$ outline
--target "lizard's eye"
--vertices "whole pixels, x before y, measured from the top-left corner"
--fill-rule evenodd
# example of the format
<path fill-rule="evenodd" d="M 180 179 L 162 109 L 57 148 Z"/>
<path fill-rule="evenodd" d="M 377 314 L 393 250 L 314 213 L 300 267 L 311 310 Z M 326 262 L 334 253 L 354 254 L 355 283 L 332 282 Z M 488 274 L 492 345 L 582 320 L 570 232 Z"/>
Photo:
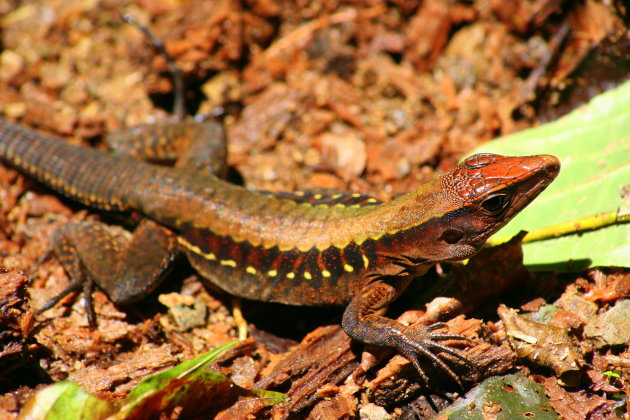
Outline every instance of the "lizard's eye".
<path fill-rule="evenodd" d="M 488 197 L 480 204 L 484 211 L 491 215 L 496 215 L 504 210 L 507 205 L 509 201 L 507 195 L 502 194 L 499 194 Z"/>

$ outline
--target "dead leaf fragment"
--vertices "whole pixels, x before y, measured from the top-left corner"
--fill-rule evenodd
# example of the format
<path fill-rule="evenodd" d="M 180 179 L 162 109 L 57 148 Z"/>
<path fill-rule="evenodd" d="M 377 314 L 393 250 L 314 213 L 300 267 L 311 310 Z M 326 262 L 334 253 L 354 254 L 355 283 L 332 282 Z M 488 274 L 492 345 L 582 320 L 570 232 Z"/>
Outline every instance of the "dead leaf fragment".
<path fill-rule="evenodd" d="M 597 348 L 601 348 L 605 346 L 626 345 L 630 342 L 630 300 L 626 299 L 618 302 L 615 306 L 604 313 L 599 315 L 595 320 L 588 323 L 585 327 L 584 333 L 588 337 L 593 339 Z"/>
<path fill-rule="evenodd" d="M 537 364 L 551 368 L 559 378 L 561 384 L 565 386 L 576 386 L 581 380 L 581 368 L 585 363 L 581 355 L 569 337 L 565 328 L 535 322 L 517 314 L 516 311 L 501 304 L 498 309 L 498 313 L 505 327 L 508 341 L 519 357 L 525 358 Z"/>

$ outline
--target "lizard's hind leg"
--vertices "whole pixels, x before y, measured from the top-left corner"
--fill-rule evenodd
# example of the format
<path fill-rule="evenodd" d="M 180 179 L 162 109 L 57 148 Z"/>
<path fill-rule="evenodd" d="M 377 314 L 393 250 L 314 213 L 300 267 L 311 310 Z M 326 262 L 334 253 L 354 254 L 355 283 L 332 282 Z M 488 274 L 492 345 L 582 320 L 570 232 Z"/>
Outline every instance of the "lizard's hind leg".
<path fill-rule="evenodd" d="M 166 164 L 195 169 L 221 178 L 225 177 L 227 170 L 226 158 L 227 152 L 225 132 L 221 124 L 214 121 L 208 121 L 201 123 L 190 120 L 180 122 L 166 121 L 148 124 L 108 134 L 105 139 L 109 146 L 115 153 L 129 155 L 137 159 L 160 164 Z"/>
<path fill-rule="evenodd" d="M 52 307 L 68 294 L 79 289 L 83 289 L 88 322 L 92 328 L 97 324 L 92 302 L 92 293 L 95 286 L 105 292 L 114 303 L 121 304 L 140 300 L 158 286 L 177 253 L 175 236 L 167 229 L 151 221 L 143 220 L 132 234 L 120 228 L 112 227 L 99 222 L 89 221 L 73 222 L 60 227 L 55 233 L 53 239 L 53 250 L 71 279 L 71 284 L 61 293 L 47 302 L 37 313 L 41 313 Z"/>

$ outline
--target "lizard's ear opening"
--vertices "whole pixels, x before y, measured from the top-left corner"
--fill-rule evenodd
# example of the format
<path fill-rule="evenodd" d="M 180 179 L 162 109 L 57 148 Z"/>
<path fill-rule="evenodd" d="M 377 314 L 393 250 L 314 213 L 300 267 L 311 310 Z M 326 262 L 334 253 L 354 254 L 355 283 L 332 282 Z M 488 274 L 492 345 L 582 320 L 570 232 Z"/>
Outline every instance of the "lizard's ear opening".
<path fill-rule="evenodd" d="M 448 228 L 450 229 L 446 229 L 440 236 L 440 239 L 447 243 L 448 244 L 453 245 L 459 242 L 464 236 L 463 232 L 457 229 L 452 228 Z"/>

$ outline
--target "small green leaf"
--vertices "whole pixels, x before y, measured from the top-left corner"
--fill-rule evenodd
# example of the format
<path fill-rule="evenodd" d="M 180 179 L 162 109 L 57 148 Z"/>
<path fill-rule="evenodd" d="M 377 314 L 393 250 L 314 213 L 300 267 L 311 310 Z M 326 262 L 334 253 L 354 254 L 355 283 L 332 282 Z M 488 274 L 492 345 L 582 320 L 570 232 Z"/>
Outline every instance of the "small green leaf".
<path fill-rule="evenodd" d="M 273 405 L 281 403 L 287 401 L 288 397 L 284 394 L 278 392 L 265 390 L 257 390 L 255 389 L 251 392 L 258 397 L 263 400 L 265 405 Z"/>
<path fill-rule="evenodd" d="M 598 96 L 586 105 L 552 123 L 517 133 L 486 144 L 476 152 L 490 152 L 509 155 L 550 154 L 557 156 L 563 162 L 560 174 L 547 190 L 509 224 L 499 235 L 512 235 L 522 230 L 529 230 L 571 221 L 603 211 L 627 210 L 630 185 L 630 81 L 621 86 Z M 524 245 L 525 262 L 531 269 L 581 270 L 591 266 L 630 266 L 630 223 L 622 223 L 583 233 L 530 243 Z"/>
<path fill-rule="evenodd" d="M 34 395 L 20 413 L 18 419 L 39 420 L 97 420 L 104 419 L 114 412 L 114 406 L 108 401 L 97 398 L 87 393 L 71 382 L 63 381 L 51 385 L 41 390 Z"/>
<path fill-rule="evenodd" d="M 536 418 L 534 419 L 557 419 L 558 415 L 551 406 L 543 386 L 532 381 L 520 372 L 516 374 L 500 377 L 496 376 L 488 378 L 471 390 L 462 398 L 438 414 L 437 418 L 472 420 L 482 420 L 488 418 L 488 412 L 493 413 L 492 418 L 499 420 Z"/>
<path fill-rule="evenodd" d="M 620 373 L 619 373 L 615 371 L 606 371 L 602 373 L 605 376 L 613 377 L 615 378 L 619 378 L 621 377 Z"/>

